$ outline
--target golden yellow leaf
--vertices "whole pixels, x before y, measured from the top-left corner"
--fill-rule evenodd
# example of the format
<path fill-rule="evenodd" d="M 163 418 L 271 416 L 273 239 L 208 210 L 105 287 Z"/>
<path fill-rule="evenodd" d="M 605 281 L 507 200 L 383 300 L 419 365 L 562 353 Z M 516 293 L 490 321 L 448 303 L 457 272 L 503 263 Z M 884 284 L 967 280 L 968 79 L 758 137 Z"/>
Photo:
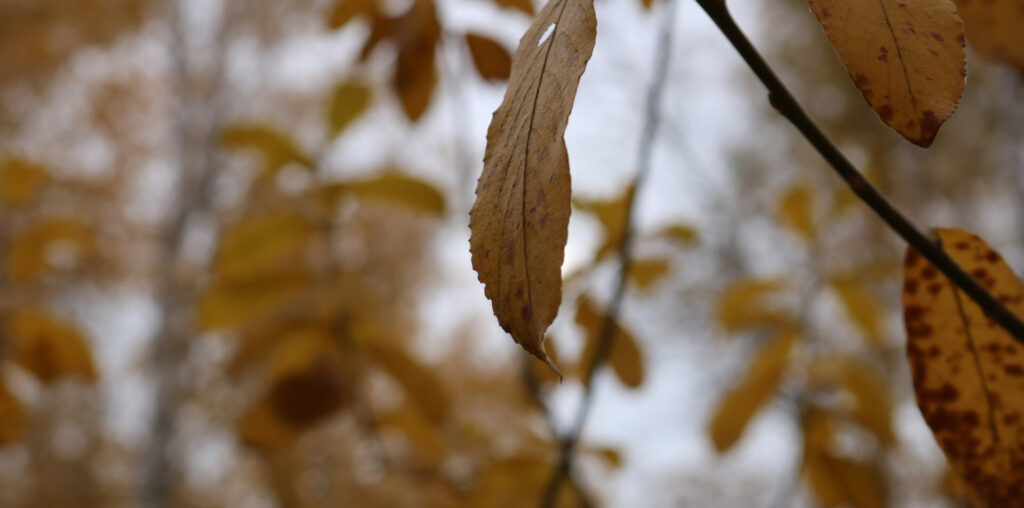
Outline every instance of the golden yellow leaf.
<path fill-rule="evenodd" d="M 481 77 L 487 80 L 508 80 L 511 68 L 511 56 L 503 46 L 489 37 L 473 33 L 467 33 L 465 39 L 475 66 Z"/>
<path fill-rule="evenodd" d="M 21 233 L 14 238 L 8 259 L 8 275 L 13 282 L 22 282 L 32 280 L 52 272 L 72 269 L 95 257 L 97 253 L 93 231 L 86 225 L 73 219 L 46 219 L 34 225 L 27 231 Z"/>
<path fill-rule="evenodd" d="M 743 379 L 725 394 L 719 402 L 709 423 L 708 431 L 715 448 L 721 453 L 728 451 L 741 437 L 747 425 L 752 418 L 774 393 L 782 378 L 787 366 L 790 352 L 799 337 L 795 330 L 784 330 L 763 346 L 749 367 Z"/>
<path fill-rule="evenodd" d="M 348 80 L 338 85 L 332 93 L 328 107 L 328 120 L 331 136 L 333 137 L 344 131 L 350 124 L 361 116 L 369 107 L 372 91 L 368 84 L 355 80 Z"/>
<path fill-rule="evenodd" d="M 536 13 L 531 0 L 493 0 L 499 7 L 506 8 L 513 8 L 519 10 L 531 17 Z"/>
<path fill-rule="evenodd" d="M 226 127 L 222 133 L 222 142 L 225 147 L 232 149 L 250 149 L 257 150 L 263 158 L 264 168 L 258 176 L 262 179 L 271 179 L 285 166 L 289 164 L 297 164 L 312 170 L 314 164 L 308 157 L 304 155 L 295 142 L 286 134 L 266 125 L 252 124 L 237 124 Z"/>
<path fill-rule="evenodd" d="M 244 324 L 249 321 L 266 315 L 285 303 L 293 301 L 311 287 L 313 279 L 308 273 L 300 271 L 286 273 L 236 282 L 227 282 L 215 281 L 199 299 L 198 308 L 197 325 L 202 330 L 233 327 Z"/>
<path fill-rule="evenodd" d="M 682 246 L 687 247 L 694 245 L 699 241 L 699 235 L 697 230 L 694 226 L 687 224 L 675 224 L 664 227 L 658 235 L 675 242 Z"/>
<path fill-rule="evenodd" d="M 917 401 L 923 415 L 953 469 L 968 487 L 978 506 L 999 507 L 1024 506 L 1024 348 L 1007 332 L 986 317 L 982 310 L 915 250 L 907 249 L 903 295 L 905 323 L 908 337 L 907 349 Z M 1024 316 L 1024 286 L 998 253 L 976 235 L 961 229 L 938 229 L 937 234 L 942 248 L 967 273 L 1018 316 Z"/>
<path fill-rule="evenodd" d="M 243 282 L 254 277 L 263 277 L 303 262 L 299 255 L 315 234 L 315 226 L 301 214 L 289 212 L 272 212 L 267 214 L 248 216 L 226 232 L 220 243 L 212 269 L 220 282 Z"/>
<path fill-rule="evenodd" d="M 573 199 L 571 204 L 580 210 L 594 215 L 601 223 L 605 233 L 603 242 L 597 253 L 595 258 L 600 259 L 609 254 L 618 253 L 626 227 L 627 214 L 635 192 L 635 184 L 631 184 L 626 188 L 621 196 L 609 201 L 605 201 L 578 199 Z"/>
<path fill-rule="evenodd" d="M 803 470 L 807 483 L 823 507 L 843 506 L 854 508 L 884 508 L 887 504 L 887 491 L 883 474 L 876 465 L 834 455 L 823 450 L 805 451 Z"/>
<path fill-rule="evenodd" d="M 849 361 L 843 365 L 843 377 L 845 388 L 853 397 L 855 403 L 852 412 L 853 418 L 862 426 L 874 434 L 881 444 L 888 447 L 894 445 L 896 440 L 892 427 L 892 416 L 893 406 L 887 382 L 882 376 L 869 366 L 859 362 Z"/>
<path fill-rule="evenodd" d="M 1018 0 L 954 0 L 958 9 L 958 13 L 963 20 L 968 42 L 975 51 L 987 58 L 1007 65 L 1024 74 L 1024 33 L 1021 29 L 1024 24 L 1024 5 Z"/>
<path fill-rule="evenodd" d="M 32 201 L 49 181 L 49 174 L 45 167 L 26 160 L 15 158 L 9 158 L 0 163 L 0 203 L 8 207 L 21 207 Z"/>
<path fill-rule="evenodd" d="M 644 379 L 644 366 L 642 356 L 635 338 L 617 322 L 613 321 L 612 325 L 613 331 L 612 346 L 607 358 L 620 381 L 628 387 L 635 388 L 641 385 Z M 584 329 L 587 341 L 581 360 L 581 374 L 584 380 L 590 379 L 595 366 L 599 336 L 603 323 L 607 316 L 589 297 L 584 296 L 578 304 L 575 321 Z"/>
<path fill-rule="evenodd" d="M 524 506 L 538 506 L 544 493 L 544 487 L 554 465 L 536 457 L 520 456 L 495 460 L 484 465 L 476 480 L 468 506 L 474 506 L 500 508 L 518 508 Z M 565 506 L 563 503 L 555 506 Z"/>
<path fill-rule="evenodd" d="M 28 419 L 21 402 L 10 392 L 5 383 L 0 382 L 0 446 L 19 440 L 25 433 L 28 427 Z"/>
<path fill-rule="evenodd" d="M 801 184 L 795 184 L 782 195 L 779 208 L 779 213 L 781 221 L 802 235 L 805 240 L 815 237 L 816 227 L 813 210 L 813 196 L 810 188 Z"/>
<path fill-rule="evenodd" d="M 408 176 L 393 168 L 385 168 L 376 176 L 368 179 L 335 183 L 323 186 L 321 190 L 322 194 L 329 202 L 333 202 L 346 195 L 355 195 L 362 198 L 382 200 L 405 207 L 412 211 L 429 215 L 443 215 L 446 208 L 445 198 L 442 193 L 430 184 L 421 180 Z"/>
<path fill-rule="evenodd" d="M 36 310 L 23 310 L 14 313 L 7 319 L 7 331 L 12 344 L 11 359 L 37 377 L 41 382 L 49 384 L 64 378 L 78 378 L 91 383 L 97 376 L 91 352 L 85 339 L 74 325 L 57 319 L 44 311 Z"/>
<path fill-rule="evenodd" d="M 367 344 L 369 350 L 376 363 L 380 367 L 399 383 L 415 405 L 420 410 L 434 422 L 438 422 L 446 418 L 450 407 L 450 401 L 442 383 L 430 369 L 424 366 L 397 345 L 381 341 L 373 341 Z"/>
<path fill-rule="evenodd" d="M 864 98 L 884 122 L 912 142 L 923 147 L 930 146 L 941 124 L 954 113 L 962 92 L 966 74 L 963 26 L 952 0 L 886 0 L 855 2 L 840 0 L 809 0 L 809 4 L 845 65 L 854 83 L 860 90 Z"/>
<path fill-rule="evenodd" d="M 715 311 L 718 322 L 729 332 L 734 332 L 771 326 L 785 325 L 793 321 L 767 305 L 770 297 L 778 293 L 784 286 L 783 281 L 776 279 L 740 279 L 726 286 L 719 295 Z"/>
<path fill-rule="evenodd" d="M 543 347 L 544 332 L 556 316 L 561 300 L 561 269 L 567 237 L 571 195 L 568 156 L 563 136 L 580 78 L 592 53 L 596 35 L 596 19 L 592 2 L 585 0 L 552 0 L 541 11 L 523 37 L 513 57 L 508 90 L 489 127 L 483 172 L 478 182 L 476 200 L 470 213 L 472 263 L 501 326 L 527 351 L 543 360 L 548 360 Z"/>
<path fill-rule="evenodd" d="M 669 271 L 671 265 L 668 259 L 661 258 L 652 258 L 648 259 L 639 259 L 631 261 L 628 275 L 631 282 L 641 289 L 647 289 L 666 275 Z"/>
<path fill-rule="evenodd" d="M 373 14 L 377 12 L 377 0 L 337 0 L 329 12 L 327 23 L 330 29 L 337 29 L 342 27 L 355 18 L 360 15 L 367 14 Z"/>
<path fill-rule="evenodd" d="M 851 278 L 833 279 L 831 283 L 852 322 L 860 329 L 868 343 L 877 345 L 882 342 L 882 334 L 881 324 L 884 316 L 882 307 L 876 298 L 865 289 L 859 280 Z"/>

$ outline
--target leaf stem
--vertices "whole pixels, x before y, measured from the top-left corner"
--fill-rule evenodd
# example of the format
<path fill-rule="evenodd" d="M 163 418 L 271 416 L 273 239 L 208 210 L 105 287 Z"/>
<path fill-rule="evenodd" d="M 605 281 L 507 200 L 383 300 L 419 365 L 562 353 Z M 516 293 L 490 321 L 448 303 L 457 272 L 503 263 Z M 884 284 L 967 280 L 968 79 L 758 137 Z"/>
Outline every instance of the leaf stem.
<path fill-rule="evenodd" d="M 574 453 L 593 404 L 594 394 L 593 378 L 598 369 L 607 359 L 614 343 L 616 326 L 623 302 L 630 269 L 632 264 L 633 236 L 637 195 L 650 172 L 653 144 L 660 122 L 661 101 L 667 77 L 677 5 L 677 0 L 666 0 L 663 20 L 659 31 L 654 66 L 654 75 L 647 91 L 644 112 L 644 124 L 641 132 L 638 152 L 637 171 L 627 202 L 623 231 L 618 248 L 620 264 L 613 295 L 600 325 L 592 368 L 587 370 L 582 381 L 585 388 L 584 394 L 571 428 L 562 439 L 559 460 L 545 488 L 541 503 L 543 508 L 553 508 L 556 504 L 559 488 L 564 480 L 571 479 Z"/>
<path fill-rule="evenodd" d="M 856 195 L 867 205 L 900 237 L 921 254 L 953 283 L 978 304 L 985 314 L 1007 331 L 1019 342 L 1024 344 L 1024 323 L 959 267 L 942 249 L 937 243 L 929 239 L 876 189 L 857 170 L 809 117 L 753 46 L 731 16 L 724 0 L 696 0 L 718 27 L 768 90 L 771 106 L 788 119 L 823 157 Z"/>

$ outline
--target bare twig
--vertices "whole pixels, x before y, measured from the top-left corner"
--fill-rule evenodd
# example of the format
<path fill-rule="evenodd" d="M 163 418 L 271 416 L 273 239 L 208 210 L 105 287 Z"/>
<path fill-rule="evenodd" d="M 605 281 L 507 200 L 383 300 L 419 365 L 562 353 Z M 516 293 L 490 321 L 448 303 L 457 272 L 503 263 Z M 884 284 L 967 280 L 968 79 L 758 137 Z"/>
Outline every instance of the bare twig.
<path fill-rule="evenodd" d="M 1016 338 L 1018 342 L 1024 343 L 1024 323 L 959 267 L 938 245 L 923 234 L 876 190 L 812 121 L 736 24 L 728 10 L 725 0 L 697 0 L 698 4 L 702 7 L 769 91 L 769 99 L 772 106 L 795 126 L 847 184 L 852 191 L 880 217 L 890 228 L 923 256 L 975 302 L 992 319 Z"/>
<path fill-rule="evenodd" d="M 559 489 L 563 481 L 570 478 L 573 467 L 573 456 L 593 403 L 594 393 L 593 375 L 607 358 L 614 344 L 616 324 L 623 302 L 633 254 L 633 228 L 635 220 L 636 198 L 650 171 L 653 144 L 660 122 L 661 100 L 666 80 L 677 7 L 676 0 L 666 0 L 661 27 L 659 32 L 654 67 L 654 75 L 646 95 L 643 128 L 641 132 L 636 175 L 625 213 L 624 227 L 618 250 L 620 265 L 615 288 L 599 330 L 592 368 L 587 370 L 583 380 L 585 391 L 571 428 L 563 438 L 559 461 L 545 488 L 541 506 L 547 508 L 555 506 Z"/>

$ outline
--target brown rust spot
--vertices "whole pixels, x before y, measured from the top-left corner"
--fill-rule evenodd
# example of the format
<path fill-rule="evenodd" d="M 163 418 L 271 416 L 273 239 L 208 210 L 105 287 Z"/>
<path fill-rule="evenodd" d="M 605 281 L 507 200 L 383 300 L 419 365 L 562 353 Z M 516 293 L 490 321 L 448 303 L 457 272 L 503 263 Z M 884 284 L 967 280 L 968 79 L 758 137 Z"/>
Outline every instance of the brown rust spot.
<path fill-rule="evenodd" d="M 940 34 L 936 32 L 931 32 L 930 34 L 932 38 L 939 42 L 943 42 L 944 41 L 944 37 Z"/>
<path fill-rule="evenodd" d="M 883 104 L 877 108 L 877 112 L 879 116 L 883 121 L 888 123 L 892 120 L 893 116 L 893 110 L 890 104 Z"/>
<path fill-rule="evenodd" d="M 905 260 L 905 264 L 908 268 L 913 266 L 921 259 L 921 255 L 913 248 L 909 248 L 907 252 Z"/>
<path fill-rule="evenodd" d="M 906 294 L 910 295 L 914 295 L 917 291 L 919 283 L 916 279 L 909 279 L 909 278 L 905 280 L 903 290 Z"/>
<path fill-rule="evenodd" d="M 877 58 L 879 61 L 886 62 L 888 61 L 888 48 L 884 46 L 881 46 L 879 50 L 879 55 Z"/>
<path fill-rule="evenodd" d="M 943 284 L 939 283 L 935 283 L 928 285 L 927 290 L 931 295 L 936 295 L 941 291 Z"/>
<path fill-rule="evenodd" d="M 934 266 L 929 265 L 922 270 L 922 277 L 927 280 L 930 280 L 936 277 L 938 273 Z"/>
<path fill-rule="evenodd" d="M 986 260 L 990 263 L 995 263 L 999 261 L 1000 261 L 1001 257 L 998 253 L 993 250 L 989 250 L 986 254 Z"/>

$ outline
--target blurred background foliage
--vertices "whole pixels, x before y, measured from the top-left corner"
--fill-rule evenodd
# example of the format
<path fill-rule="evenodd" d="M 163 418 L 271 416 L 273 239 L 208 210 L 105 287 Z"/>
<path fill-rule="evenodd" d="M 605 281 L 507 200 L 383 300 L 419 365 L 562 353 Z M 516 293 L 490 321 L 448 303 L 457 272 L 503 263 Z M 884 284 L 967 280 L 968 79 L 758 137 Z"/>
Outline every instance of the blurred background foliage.
<path fill-rule="evenodd" d="M 763 91 L 694 5 L 680 4 L 651 182 L 632 186 L 632 162 L 645 114 L 641 106 L 665 1 L 598 0 L 599 40 L 567 135 L 576 186 L 562 310 L 547 343 L 566 381 L 522 354 L 498 328 L 469 265 L 466 222 L 486 127 L 509 73 L 509 55 L 538 5 L 528 0 L 180 0 L 0 0 L 0 492 L 0 505 L 13 507 L 130 506 L 536 506 L 544 497 L 553 506 L 961 506 L 964 502 L 913 402 L 899 313 L 902 246 L 827 170 L 818 156 L 767 104 Z M 891 199 L 924 225 L 966 226 L 980 233 L 1016 267 L 1024 266 L 1020 225 L 1024 216 L 1024 91 L 1019 74 L 970 55 L 968 84 L 959 110 L 927 152 L 904 142 L 866 107 L 802 0 L 735 2 L 734 11 L 785 81 L 846 153 Z M 595 360 L 630 200 L 638 200 L 637 246 L 607 365 Z M 595 405 L 564 482 L 551 487 L 565 431 L 589 388 Z"/>

